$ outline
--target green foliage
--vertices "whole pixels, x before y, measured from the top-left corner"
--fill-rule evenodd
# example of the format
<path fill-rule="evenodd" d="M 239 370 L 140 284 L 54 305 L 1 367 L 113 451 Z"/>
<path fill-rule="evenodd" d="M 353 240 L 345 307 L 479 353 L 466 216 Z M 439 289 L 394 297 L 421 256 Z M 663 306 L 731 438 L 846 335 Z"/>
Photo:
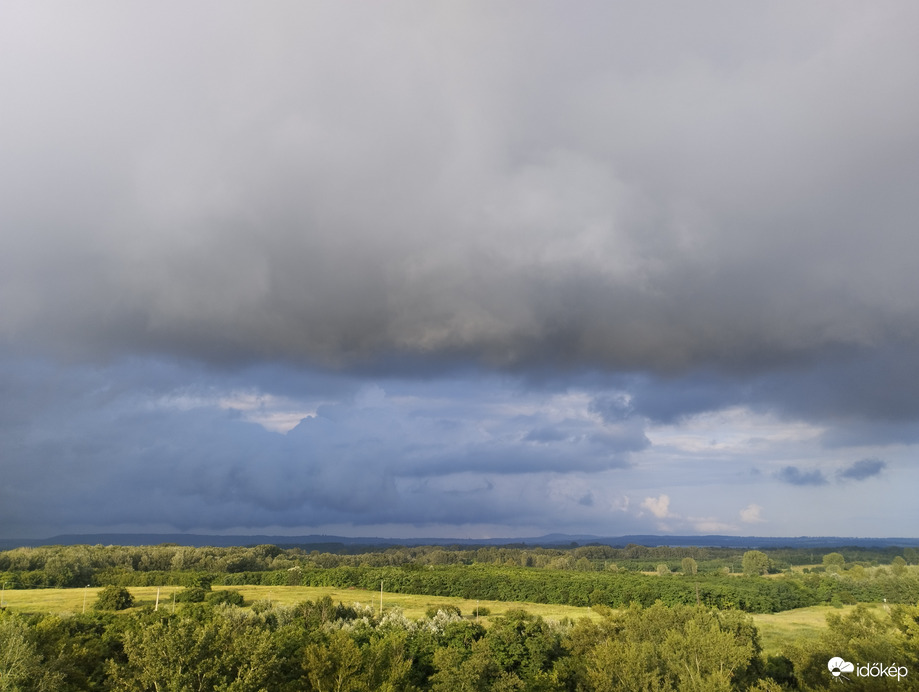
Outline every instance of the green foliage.
<path fill-rule="evenodd" d="M 53 691 L 59 689 L 63 676 L 60 672 L 53 670 L 41 653 L 38 645 L 36 632 L 18 617 L 0 614 L 0 692 L 39 691 Z"/>
<path fill-rule="evenodd" d="M 0 612 L 0 690 L 219 690 L 223 692 L 325 690 L 528 690 L 539 691 L 614 690 L 728 690 L 833 689 L 825 662 L 836 654 L 858 662 L 881 661 L 919 671 L 919 608 L 911 605 L 850 609 L 829 615 L 827 628 L 818 635 L 802 638 L 763 661 L 757 630 L 749 616 L 737 610 L 720 610 L 707 606 L 657 603 L 616 609 L 597 604 L 594 619 L 555 624 L 519 609 L 491 619 L 487 625 L 443 608 L 432 617 L 413 623 L 392 610 L 379 620 L 368 607 L 335 603 L 328 597 L 288 607 L 270 604 L 246 610 L 233 604 L 233 591 L 212 591 L 208 601 L 224 606 L 188 605 L 174 612 L 139 608 L 125 615 L 99 611 L 84 615 L 22 617 Z M 692 578 L 624 575 L 637 583 L 708 584 L 704 575 Z M 748 587 L 733 594 L 743 597 L 779 580 L 719 579 Z M 844 573 L 838 577 L 813 575 L 813 590 L 848 582 Z M 447 565 L 419 572 L 454 576 L 465 567 Z M 893 687 L 886 680 L 862 689 L 913 689 L 916 683 L 907 681 Z M 841 591 L 826 590 L 831 597 L 842 599 Z"/>
<path fill-rule="evenodd" d="M 845 565 L 845 557 L 841 554 L 837 552 L 832 552 L 823 556 L 822 563 L 827 572 L 835 573 L 841 571 Z"/>
<path fill-rule="evenodd" d="M 755 630 L 748 622 L 725 619 L 720 613 L 701 607 L 680 606 L 669 608 L 659 603 L 647 609 L 634 606 L 625 611 L 614 614 L 599 626 L 586 622 L 579 623 L 569 636 L 565 646 L 583 663 L 571 673 L 579 687 L 594 690 L 730 690 L 739 681 L 747 679 L 749 670 L 756 667 L 759 648 Z"/>
<path fill-rule="evenodd" d="M 519 601 L 585 606 L 601 603 L 613 607 L 622 607 L 634 602 L 649 606 L 659 599 L 668 605 L 687 604 L 703 604 L 723 608 L 738 608 L 751 612 L 772 612 L 811 605 L 829 599 L 803 583 L 800 579 L 740 580 L 718 575 L 699 575 L 692 580 L 627 573 L 593 572 L 587 573 L 471 565 L 434 567 L 418 571 L 370 568 L 337 568 L 326 570 L 304 570 L 303 581 L 308 586 L 378 588 L 380 580 L 385 580 L 389 591 L 436 596 L 447 596 L 486 600 Z M 919 582 L 914 590 L 912 586 L 905 587 L 902 597 L 915 592 L 919 598 Z"/>
<path fill-rule="evenodd" d="M 148 623 L 136 623 L 123 634 L 123 659 L 109 660 L 108 671 L 114 690 L 183 690 L 198 691 L 222 689 L 241 691 L 268 689 L 280 666 L 272 641 L 271 632 L 251 618 L 224 618 L 202 619 L 183 617 L 171 617 Z"/>
<path fill-rule="evenodd" d="M 859 606 L 847 615 L 828 614 L 826 631 L 816 638 L 802 640 L 785 653 L 792 663 L 797 683 L 809 689 L 832 689 L 835 681 L 827 673 L 826 661 L 835 656 L 844 656 L 848 662 L 896 664 L 908 667 L 910 674 L 919 669 L 919 614 L 919 608 L 897 606 L 889 618 L 870 611 L 863 606 Z M 904 681 L 884 677 L 871 679 L 871 690 L 892 690 L 915 689 L 916 683 L 908 678 Z"/>
<path fill-rule="evenodd" d="M 244 585 L 303 586 L 377 589 L 383 579 L 389 591 L 424 595 L 581 606 L 605 605 L 617 609 L 633 603 L 649 606 L 659 600 L 667 605 L 695 605 L 767 613 L 819 604 L 843 605 L 858 602 L 919 603 L 919 571 L 905 564 L 919 553 L 912 549 L 872 549 L 739 551 L 731 549 L 650 547 L 631 545 L 621 548 L 599 545 L 540 548 L 516 546 L 471 548 L 433 546 L 385 548 L 369 553 L 345 554 L 347 547 L 339 546 L 339 554 L 273 546 L 223 548 L 162 545 L 142 547 L 110 546 L 58 546 L 0 552 L 0 578 L 11 588 L 42 588 L 68 581 L 71 585 L 160 586 L 185 586 L 177 601 L 200 602 L 208 598 L 212 583 L 227 588 Z M 733 579 L 724 575 L 742 565 L 749 575 L 775 571 L 782 565 L 812 564 L 823 561 L 816 574 L 787 573 L 772 579 Z M 666 576 L 666 570 L 680 570 L 691 579 Z M 271 611 L 268 603 L 252 605 L 256 610 Z M 664 577 L 645 575 L 659 566 Z"/>
<path fill-rule="evenodd" d="M 134 603 L 134 598 L 125 587 L 113 586 L 107 586 L 100 591 L 94 604 L 94 608 L 98 610 L 123 610 L 133 607 Z"/>
<path fill-rule="evenodd" d="M 306 677 L 314 690 L 340 690 L 353 689 L 352 683 L 358 676 L 362 663 L 360 649 L 346 633 L 340 630 L 333 633 L 326 644 L 313 644 L 307 647 L 304 654 Z"/>
<path fill-rule="evenodd" d="M 744 575 L 748 576 L 761 575 L 765 574 L 769 571 L 770 565 L 770 559 L 764 552 L 757 550 L 752 550 L 744 553 L 742 560 L 742 566 Z"/>
<path fill-rule="evenodd" d="M 243 596 L 237 591 L 233 590 L 220 590 L 208 593 L 205 597 L 205 602 L 212 605 L 225 604 L 235 605 L 241 607 L 245 604 Z"/>
<path fill-rule="evenodd" d="M 216 575 L 211 574 L 204 572 L 191 573 L 187 578 L 186 587 L 201 589 L 204 591 L 210 591 L 212 585 L 216 578 Z"/>
<path fill-rule="evenodd" d="M 426 616 L 429 618 L 434 618 L 438 612 L 443 612 L 449 615 L 461 616 L 462 614 L 459 607 L 448 603 L 447 605 L 433 606 L 426 609 Z"/>
<path fill-rule="evenodd" d="M 407 689 L 411 662 L 405 655 L 405 634 L 395 633 L 373 638 L 362 648 L 343 629 L 331 633 L 325 642 L 312 644 L 306 647 L 304 654 L 305 677 L 311 689 L 362 692 L 373 692 L 377 690 L 398 690 Z"/>
<path fill-rule="evenodd" d="M 766 678 L 784 686 L 792 688 L 796 686 L 796 679 L 794 671 L 794 664 L 785 656 L 780 655 L 778 656 L 769 656 L 766 661 L 763 669 L 763 673 Z"/>
<path fill-rule="evenodd" d="M 256 546 L 244 547 L 190 547 L 165 544 L 154 546 L 51 546 L 0 551 L 0 579 L 21 588 L 71 587 L 87 585 L 154 586 L 176 585 L 209 589 L 204 580 L 215 580 L 223 585 L 304 585 L 315 582 L 307 573 L 332 570 L 361 575 L 370 570 L 395 569 L 404 574 L 471 566 L 486 569 L 517 569 L 542 573 L 547 567 L 568 577 L 574 571 L 588 578 L 594 574 L 654 572 L 659 564 L 666 564 L 672 571 L 680 568 L 685 557 L 695 561 L 700 576 L 739 571 L 744 551 L 726 548 L 653 547 L 634 545 L 618 548 L 603 545 L 563 546 L 550 548 L 523 546 L 452 547 L 434 546 L 370 548 L 328 544 L 314 546 L 317 550 L 301 547 Z M 866 568 L 890 563 L 894 557 L 902 555 L 906 562 L 919 562 L 919 553 L 913 548 L 848 548 L 835 550 L 773 549 L 765 551 L 771 562 L 770 572 L 821 561 L 825 554 L 843 555 L 846 565 L 860 564 Z M 577 588 L 545 594 L 545 599 L 575 605 L 592 605 L 591 592 L 608 590 L 601 584 L 585 592 Z M 658 587 L 650 586 L 649 600 L 638 598 L 647 605 L 663 594 L 653 594 Z M 617 602 L 613 593 L 609 603 Z"/>
<path fill-rule="evenodd" d="M 175 601 L 181 603 L 199 603 L 203 602 L 208 594 L 203 588 L 195 586 L 191 586 L 180 591 L 175 594 Z"/>

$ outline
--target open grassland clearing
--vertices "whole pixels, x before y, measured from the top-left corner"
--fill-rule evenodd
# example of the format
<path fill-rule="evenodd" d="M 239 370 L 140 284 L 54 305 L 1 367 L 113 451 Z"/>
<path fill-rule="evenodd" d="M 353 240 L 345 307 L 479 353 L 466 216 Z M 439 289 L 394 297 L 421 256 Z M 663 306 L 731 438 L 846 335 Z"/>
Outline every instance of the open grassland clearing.
<path fill-rule="evenodd" d="M 383 612 L 398 608 L 410 619 L 424 618 L 427 609 L 448 606 L 457 606 L 465 617 L 474 617 L 477 609 L 487 609 L 491 617 L 502 615 L 509 611 L 522 609 L 546 619 L 558 621 L 567 618 L 574 620 L 584 617 L 599 619 L 599 615 L 588 608 L 562 605 L 482 600 L 391 593 L 383 592 Z M 238 586 L 229 588 L 240 593 L 248 604 L 258 601 L 268 600 L 275 605 L 291 606 L 307 600 L 316 601 L 327 596 L 334 602 L 349 605 L 356 603 L 371 606 L 377 613 L 380 603 L 380 592 L 353 588 L 286 586 Z M 5 590 L 3 604 L 12 611 L 22 613 L 81 613 L 85 602 L 86 610 L 91 610 L 101 587 L 89 587 L 84 589 L 51 589 Z M 134 610 L 155 605 L 158 587 L 127 587 L 135 600 Z M 159 608 L 173 608 L 173 594 L 182 591 L 182 586 L 159 586 Z"/>
<path fill-rule="evenodd" d="M 560 605 L 481 600 L 383 592 L 383 611 L 399 608 L 409 619 L 421 619 L 430 608 L 457 606 L 465 617 L 474 617 L 477 609 L 486 609 L 490 616 L 479 618 L 486 623 L 490 617 L 503 615 L 509 611 L 521 609 L 550 620 L 589 618 L 598 620 L 601 616 L 589 608 Z M 855 607 L 813 606 L 771 614 L 756 614 L 751 616 L 757 626 L 765 654 L 775 654 L 803 637 L 813 638 L 826 628 L 827 613 L 846 614 Z M 241 586 L 232 588 L 240 593 L 248 604 L 258 601 L 268 601 L 276 605 L 292 606 L 307 600 L 316 601 L 327 596 L 334 602 L 349 605 L 358 603 L 369 606 L 378 612 L 380 601 L 380 592 L 353 588 L 286 586 Z M 15 613 L 80 613 L 84 608 L 91 610 L 101 588 L 89 587 L 85 589 L 49 589 L 5 590 L 3 604 Z M 135 610 L 156 605 L 157 587 L 128 587 L 135 600 Z M 165 586 L 159 588 L 159 606 L 170 611 L 173 606 L 173 594 L 181 591 L 182 587 Z M 873 609 L 880 610 L 883 606 L 869 605 Z"/>
<path fill-rule="evenodd" d="M 826 619 L 827 614 L 845 615 L 854 610 L 856 606 L 835 607 L 824 605 L 820 605 L 768 614 L 754 614 L 752 617 L 760 634 L 760 641 L 765 655 L 774 655 L 786 650 L 789 644 L 793 644 L 803 638 L 814 639 L 827 628 Z M 876 604 L 862 604 L 875 613 L 884 612 L 883 606 Z"/>
<path fill-rule="evenodd" d="M 576 620 L 582 617 L 601 618 L 589 608 L 563 605 L 481 600 L 395 593 L 383 592 L 383 612 L 398 608 L 410 619 L 423 618 L 428 609 L 449 606 L 458 607 L 464 617 L 474 617 L 477 609 L 487 608 L 491 616 L 503 615 L 508 611 L 522 609 L 546 619 L 559 620 L 566 618 Z M 356 602 L 373 607 L 378 612 L 381 592 L 352 588 L 316 587 L 301 587 L 241 586 L 232 588 L 242 594 L 247 602 L 266 599 L 278 604 L 291 605 L 307 600 L 315 601 L 326 596 L 330 597 L 333 602 L 350 605 Z"/>

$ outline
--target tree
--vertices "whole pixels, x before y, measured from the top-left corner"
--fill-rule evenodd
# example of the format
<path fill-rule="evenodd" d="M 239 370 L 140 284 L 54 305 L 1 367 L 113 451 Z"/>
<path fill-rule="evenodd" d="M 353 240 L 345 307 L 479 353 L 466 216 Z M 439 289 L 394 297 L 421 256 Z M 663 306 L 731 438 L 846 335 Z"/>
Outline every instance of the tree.
<path fill-rule="evenodd" d="M 244 597 L 238 591 L 232 590 L 220 590 L 218 591 L 212 591 L 206 595 L 205 600 L 208 604 L 214 605 L 223 604 L 229 604 L 241 607 L 245 605 Z"/>
<path fill-rule="evenodd" d="M 53 672 L 40 655 L 27 625 L 15 616 L 0 617 L 0 692 L 18 692 L 22 690 L 58 690 L 63 677 L 59 672 Z"/>
<path fill-rule="evenodd" d="M 794 671 L 799 687 L 806 689 L 829 689 L 835 686 L 827 671 L 827 660 L 845 651 L 845 660 L 864 663 L 880 662 L 886 665 L 906 666 L 911 675 L 916 661 L 917 642 L 909 636 L 909 619 L 916 609 L 896 607 L 889 618 L 860 604 L 847 615 L 829 613 L 826 617 L 827 625 L 817 637 L 802 637 L 786 648 L 785 653 L 794 666 Z M 863 680 L 863 686 L 852 685 L 857 689 L 886 690 L 916 689 L 910 686 L 909 678 L 898 680 L 894 677 L 879 677 Z"/>
<path fill-rule="evenodd" d="M 175 594 L 175 601 L 182 603 L 199 603 L 204 601 L 207 596 L 207 591 L 199 587 L 186 587 Z"/>
<path fill-rule="evenodd" d="M 832 552 L 823 556 L 822 562 L 828 573 L 837 573 L 843 569 L 845 564 L 845 559 L 843 555 L 837 552 Z"/>
<path fill-rule="evenodd" d="M 100 610 L 123 610 L 133 607 L 134 603 L 134 599 L 126 587 L 110 585 L 104 588 L 99 593 L 93 608 Z"/>
<path fill-rule="evenodd" d="M 196 692 L 219 690 L 229 692 L 256 692 L 267 689 L 279 689 L 277 675 L 280 665 L 277 643 L 273 641 L 270 630 L 262 625 L 260 620 L 238 612 L 229 611 L 224 616 L 207 609 L 191 611 L 193 617 L 177 616 L 143 622 L 135 619 L 123 634 L 124 660 L 117 656 L 106 663 L 112 690 L 178 690 Z"/>
<path fill-rule="evenodd" d="M 743 573 L 747 576 L 762 575 L 768 572 L 771 562 L 768 556 L 763 552 L 756 550 L 752 550 L 744 553 L 742 560 Z"/>
<path fill-rule="evenodd" d="M 561 655 L 560 642 L 556 632 L 540 617 L 532 615 L 523 610 L 508 610 L 504 616 L 494 620 L 485 637 L 491 660 L 507 673 L 516 675 L 524 680 L 533 680 L 539 673 L 548 671 L 553 661 Z"/>
<path fill-rule="evenodd" d="M 345 631 L 337 630 L 330 635 L 328 645 L 312 644 L 307 647 L 304 653 L 307 676 L 312 688 L 324 692 L 339 692 L 355 689 L 354 683 L 359 676 L 362 663 L 361 651 Z M 357 689 L 367 689 L 362 686 Z"/>
<path fill-rule="evenodd" d="M 492 684 L 501 672 L 491 655 L 483 639 L 472 645 L 468 651 L 452 647 L 442 647 L 435 650 L 433 662 L 435 672 L 430 676 L 431 689 L 435 692 L 475 692 L 492 688 Z"/>
<path fill-rule="evenodd" d="M 691 557 L 684 557 L 681 562 L 682 567 L 682 571 L 686 574 L 696 574 L 698 568 L 697 563 L 695 559 Z"/>
<path fill-rule="evenodd" d="M 861 581 L 866 579 L 867 577 L 865 569 L 861 565 L 855 564 L 847 571 L 849 577 L 854 580 Z"/>
<path fill-rule="evenodd" d="M 706 691 L 746 689 L 747 670 L 759 660 L 755 626 L 744 616 L 720 614 L 704 607 L 666 606 L 659 602 L 649 608 L 634 607 L 613 613 L 604 624 L 581 623 L 572 630 L 564 646 L 581 662 L 574 674 L 580 678 L 576 687 L 604 692 L 618 690 L 689 690 Z"/>
<path fill-rule="evenodd" d="M 892 573 L 896 576 L 900 576 L 904 575 L 907 571 L 907 564 L 904 558 L 900 556 L 893 557 L 891 564 L 891 569 Z"/>
<path fill-rule="evenodd" d="M 585 557 L 581 557 L 575 562 L 574 569 L 580 571 L 593 571 L 593 566 L 589 560 Z"/>

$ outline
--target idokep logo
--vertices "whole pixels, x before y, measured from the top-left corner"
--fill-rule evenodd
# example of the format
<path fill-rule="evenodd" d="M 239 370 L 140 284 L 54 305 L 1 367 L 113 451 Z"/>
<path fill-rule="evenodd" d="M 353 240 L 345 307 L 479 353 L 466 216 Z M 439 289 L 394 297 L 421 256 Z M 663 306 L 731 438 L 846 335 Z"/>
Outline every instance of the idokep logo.
<path fill-rule="evenodd" d="M 867 677 L 871 678 L 886 677 L 897 678 L 898 681 L 907 676 L 908 668 L 894 664 L 888 666 L 878 663 L 856 665 L 839 657 L 833 657 L 828 662 L 827 667 L 836 680 L 851 680 L 845 673 L 853 673 L 859 677 Z"/>
<path fill-rule="evenodd" d="M 833 676 L 838 679 L 840 678 L 848 680 L 849 678 L 843 673 L 850 673 L 854 671 L 854 664 L 847 662 L 840 657 L 832 657 L 828 663 L 828 667 Z"/>

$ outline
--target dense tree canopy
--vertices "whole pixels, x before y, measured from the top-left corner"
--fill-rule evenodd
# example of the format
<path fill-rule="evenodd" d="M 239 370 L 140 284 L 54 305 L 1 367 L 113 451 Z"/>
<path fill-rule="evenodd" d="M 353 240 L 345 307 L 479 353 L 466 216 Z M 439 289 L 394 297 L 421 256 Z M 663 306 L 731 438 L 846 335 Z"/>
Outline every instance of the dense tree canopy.
<path fill-rule="evenodd" d="M 749 576 L 766 574 L 769 570 L 771 562 L 769 557 L 764 552 L 757 550 L 752 550 L 744 553 L 742 560 L 743 573 Z"/>

